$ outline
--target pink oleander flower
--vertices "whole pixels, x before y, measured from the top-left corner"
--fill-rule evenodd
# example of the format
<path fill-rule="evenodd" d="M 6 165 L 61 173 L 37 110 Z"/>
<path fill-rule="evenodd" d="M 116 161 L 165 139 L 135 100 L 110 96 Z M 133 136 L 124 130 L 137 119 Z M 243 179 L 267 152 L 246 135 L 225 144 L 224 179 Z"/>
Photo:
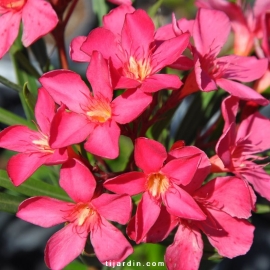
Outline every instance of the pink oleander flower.
<path fill-rule="evenodd" d="M 55 12 L 51 6 L 47 1 L 41 0 L 0 0 L 0 34 L 1 38 L 0 47 L 0 58 L 2 58 L 7 51 L 8 51 L 18 35 L 21 21 L 22 20 L 23 26 L 22 43 L 26 48 L 39 38 L 45 35 L 51 31 L 56 26 L 58 22 L 58 18 Z"/>
<path fill-rule="evenodd" d="M 270 0 L 256 0 L 252 7 L 245 2 L 241 0 L 235 3 L 223 0 L 196 0 L 196 4 L 198 7 L 205 8 L 213 9 L 223 11 L 229 18 L 231 22 L 232 28 L 234 32 L 234 53 L 237 55 L 248 56 L 252 50 L 257 40 L 262 38 L 263 34 L 264 24 L 266 20 L 267 12 L 270 8 Z"/>
<path fill-rule="evenodd" d="M 38 98 L 35 110 L 35 116 L 36 118 L 38 131 L 32 130 L 25 126 L 18 125 L 9 127 L 3 130 L 0 134 L 0 147 L 13 151 L 20 152 L 20 153 L 10 158 L 7 165 L 7 173 L 14 185 L 17 186 L 21 184 L 30 176 L 42 165 L 52 165 L 64 163 L 68 158 L 67 148 L 53 148 L 49 142 L 51 122 L 56 113 L 56 109 L 54 101 L 44 88 L 40 88 L 38 94 Z"/>
<path fill-rule="evenodd" d="M 33 197 L 21 202 L 16 216 L 28 222 L 47 228 L 65 222 L 64 228 L 54 234 L 48 241 L 45 250 L 45 261 L 48 267 L 55 270 L 60 270 L 81 254 L 84 249 L 89 234 L 90 232 L 90 239 L 97 257 L 101 262 L 112 261 L 121 262 L 134 251 L 133 249 L 122 233 L 106 220 L 110 220 L 122 224 L 127 224 L 131 214 L 131 198 L 126 195 L 102 194 L 97 197 L 95 193 L 96 183 L 95 178 L 84 164 L 74 159 L 69 159 L 62 167 L 60 174 L 60 185 L 72 199 L 74 203 L 62 201 L 48 197 Z"/>
<path fill-rule="evenodd" d="M 164 207 L 156 222 L 146 236 L 145 242 L 158 242 L 164 240 L 174 228 L 178 225 L 178 229 L 175 235 L 173 243 L 167 248 L 165 256 L 165 262 L 168 269 L 171 270 L 175 269 L 182 270 L 190 269 L 195 270 L 199 269 L 200 262 L 203 252 L 203 244 L 201 232 L 205 234 L 213 247 L 215 247 L 220 255 L 225 257 L 232 258 L 246 253 L 252 246 L 254 226 L 245 220 L 251 215 L 251 205 L 250 200 L 252 199 L 254 206 L 255 200 L 255 195 L 247 189 L 245 183 L 240 179 L 236 177 L 220 177 L 210 181 L 196 190 L 195 187 L 188 187 L 189 192 L 208 218 L 205 220 L 188 220 L 171 215 Z"/>
<path fill-rule="evenodd" d="M 194 46 L 192 50 L 194 59 L 194 69 L 190 74 L 183 88 L 195 88 L 182 91 L 195 92 L 193 91 L 199 89 L 203 91 L 211 91 L 220 87 L 232 95 L 245 100 L 251 100 L 261 105 L 267 105 L 269 102 L 258 93 L 249 87 L 239 82 L 249 82 L 260 78 L 266 71 L 268 63 L 267 59 L 261 59 L 259 60 L 255 57 L 245 57 L 233 55 L 217 57 L 222 47 L 225 43 L 230 32 L 230 21 L 224 12 L 208 9 L 199 9 L 194 23 L 192 36 L 194 40 Z"/>
<path fill-rule="evenodd" d="M 145 138 L 138 138 L 135 143 L 135 163 L 143 172 L 128 172 L 105 181 L 104 187 L 111 191 L 120 194 L 136 195 L 143 192 L 142 198 L 138 205 L 136 214 L 128 225 L 127 232 L 130 238 L 139 243 L 143 240 L 145 236 L 157 219 L 161 210 L 161 205 L 164 204 L 168 212 L 176 216 L 191 219 L 200 220 L 204 220 L 206 216 L 194 200 L 182 187 L 188 185 L 196 172 L 201 161 L 201 151 L 194 147 L 185 147 L 182 151 L 178 158 L 173 158 L 170 153 L 167 154 L 166 150 L 163 145 L 153 140 Z"/>
<path fill-rule="evenodd" d="M 250 183 L 259 194 L 269 200 L 270 200 L 270 177 L 263 169 L 263 165 L 256 164 L 254 161 L 265 159 L 256 155 L 256 154 L 264 151 L 270 148 L 269 133 L 270 135 L 270 120 L 261 115 L 259 112 L 252 114 L 245 119 L 237 126 L 235 120 L 238 109 L 238 99 L 234 97 L 227 97 L 222 104 L 222 112 L 225 122 L 223 132 L 216 146 L 216 155 L 211 158 L 212 168 L 213 173 L 222 171 L 226 172 L 230 172 Z"/>
<path fill-rule="evenodd" d="M 123 5 L 121 4 L 126 5 L 132 5 L 132 1 L 130 0 L 107 0 L 107 1 L 112 3 L 116 5 Z"/>
<path fill-rule="evenodd" d="M 93 51 L 100 51 L 106 59 L 110 59 L 112 71 L 112 80 L 114 88 L 138 88 L 142 91 L 151 93 L 163 89 L 178 89 L 182 84 L 178 76 L 170 74 L 157 74 L 160 70 L 176 61 L 180 56 L 189 43 L 189 33 L 185 33 L 180 36 L 176 37 L 157 43 L 154 37 L 155 33 L 154 23 L 144 10 L 136 10 L 131 6 L 122 5 L 116 8 L 103 18 L 103 27 L 96 28 L 86 37 L 77 37 L 71 44 L 70 54 L 72 59 L 76 61 L 90 61 Z"/>
<path fill-rule="evenodd" d="M 99 52 L 94 52 L 92 58 L 87 74 L 88 79 L 92 87 L 92 93 L 79 76 L 79 75 L 71 71 L 64 70 L 52 71 L 45 74 L 40 78 L 41 85 L 51 94 L 56 103 L 60 104 L 62 103 L 66 105 L 68 110 L 59 110 L 54 118 L 51 131 L 50 144 L 54 147 L 63 147 L 82 142 L 86 139 L 85 149 L 93 154 L 108 158 L 116 158 L 119 154 L 119 147 L 118 143 L 120 135 L 120 128 L 117 124 L 125 124 L 130 122 L 140 115 L 152 100 L 151 96 L 142 92 L 131 89 L 113 100 L 113 89 L 111 83 L 111 79 L 108 67 L 108 63 Z"/>

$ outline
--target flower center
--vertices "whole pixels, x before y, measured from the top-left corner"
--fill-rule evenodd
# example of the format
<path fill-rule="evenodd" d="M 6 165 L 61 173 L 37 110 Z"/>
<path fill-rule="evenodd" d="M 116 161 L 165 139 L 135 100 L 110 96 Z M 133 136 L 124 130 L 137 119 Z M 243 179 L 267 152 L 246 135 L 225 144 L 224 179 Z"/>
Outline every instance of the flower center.
<path fill-rule="evenodd" d="M 151 70 L 152 70 L 150 63 L 151 62 L 147 59 L 137 60 L 133 57 L 131 56 L 128 63 L 126 63 L 125 75 L 130 78 L 142 81 L 149 75 L 151 74 Z"/>
<path fill-rule="evenodd" d="M 43 134 L 41 134 L 41 137 L 37 140 L 33 140 L 32 142 L 38 149 L 40 151 L 49 153 L 53 153 L 54 151 L 49 145 L 48 138 L 49 137 Z"/>
<path fill-rule="evenodd" d="M 112 115 L 110 103 L 103 97 L 97 97 L 99 98 L 94 98 L 90 100 L 87 110 L 86 114 L 91 121 L 96 122 L 103 123 L 107 121 L 107 120 L 111 118 L 111 113 Z"/>
<path fill-rule="evenodd" d="M 0 6 L 3 8 L 16 10 L 20 10 L 24 5 L 26 2 L 26 0 L 0 0 Z"/>
<path fill-rule="evenodd" d="M 166 192 L 169 187 L 170 183 L 168 178 L 164 175 L 161 173 L 153 173 L 148 176 L 147 183 L 147 187 L 148 191 L 152 194 L 153 197 L 158 197 L 165 192 Z"/>

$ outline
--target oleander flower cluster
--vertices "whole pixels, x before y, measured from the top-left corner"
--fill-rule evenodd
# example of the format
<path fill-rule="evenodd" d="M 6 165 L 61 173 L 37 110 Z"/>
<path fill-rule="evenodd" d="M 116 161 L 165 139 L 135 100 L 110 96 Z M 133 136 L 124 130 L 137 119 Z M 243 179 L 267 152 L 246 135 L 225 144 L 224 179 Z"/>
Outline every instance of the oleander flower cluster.
<path fill-rule="evenodd" d="M 197 0 L 198 9 L 194 20 L 178 19 L 172 14 L 172 24 L 157 27 L 145 10 L 135 9 L 130 1 L 110 1 L 118 5 L 103 17 L 103 24 L 85 36 L 78 36 L 72 40 L 69 50 L 72 61 L 89 63 L 85 72 L 86 79 L 72 70 L 62 69 L 52 70 L 41 75 L 34 113 L 35 131 L 23 125 L 9 126 L 0 132 L 0 147 L 17 152 L 7 163 L 7 174 L 13 185 L 20 186 L 42 166 L 60 165 L 59 186 L 70 196 L 70 201 L 44 196 L 33 196 L 20 203 L 16 216 L 21 219 L 39 226 L 47 228 L 59 224 L 64 226 L 48 240 L 45 250 L 45 263 L 51 269 L 62 269 L 83 253 L 86 245 L 89 240 L 100 263 L 112 262 L 116 265 L 132 255 L 134 246 L 145 243 L 156 243 L 171 239 L 163 256 L 168 270 L 198 270 L 204 251 L 203 234 L 222 257 L 233 258 L 247 253 L 253 242 L 254 227 L 250 221 L 252 211 L 256 211 L 256 200 L 257 194 L 270 202 L 270 175 L 263 169 L 267 164 L 267 151 L 270 147 L 270 120 L 261 114 L 260 108 L 270 103 L 262 93 L 269 85 L 269 37 L 267 16 L 270 9 L 270 1 L 258 1 L 244 13 L 241 8 L 241 1 L 234 3 L 225 1 Z M 210 124 L 210 128 L 216 135 L 216 140 L 209 135 L 199 135 L 193 144 L 188 145 L 182 140 L 169 143 L 151 135 L 151 129 L 167 117 L 167 113 L 181 104 L 187 98 L 203 92 L 207 95 L 214 91 L 221 95 L 219 123 Z M 57 16 L 50 3 L 44 0 L 31 0 L 9 1 L 0 1 L 0 36 L 0 58 L 7 52 L 17 36 L 21 18 L 23 25 L 22 43 L 27 47 L 41 36 L 50 32 L 58 22 Z M 133 146 L 126 168 L 120 172 L 111 171 L 106 165 L 107 160 L 116 160 L 121 154 L 120 138 L 124 136 L 130 139 Z M 223 55 L 222 50 L 233 30 L 234 34 L 234 54 Z M 255 16 L 250 20 L 253 10 Z"/>

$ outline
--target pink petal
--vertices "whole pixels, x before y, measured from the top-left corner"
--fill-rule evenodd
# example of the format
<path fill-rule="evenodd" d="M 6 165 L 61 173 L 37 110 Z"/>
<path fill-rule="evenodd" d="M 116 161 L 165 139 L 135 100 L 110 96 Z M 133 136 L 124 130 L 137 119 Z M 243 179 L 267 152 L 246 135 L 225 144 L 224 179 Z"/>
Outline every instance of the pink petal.
<path fill-rule="evenodd" d="M 37 151 L 37 150 L 36 146 L 31 142 L 34 140 L 38 140 L 40 137 L 40 133 L 36 131 L 30 130 L 28 127 L 19 125 L 14 125 L 16 126 L 11 126 L 4 129 L 0 134 L 0 147 L 10 150 L 18 152 L 33 151 Z"/>
<path fill-rule="evenodd" d="M 237 82 L 236 82 L 221 78 L 220 78 L 216 80 L 217 85 L 222 88 L 226 91 L 232 95 L 244 100 L 250 100 L 254 101 L 260 105 L 268 105 L 269 103 L 269 101 L 263 97 L 258 93 L 249 87 Z"/>
<path fill-rule="evenodd" d="M 246 183 L 242 179 L 235 177 L 219 177 L 210 181 L 194 193 L 194 196 L 201 198 L 203 198 L 209 202 L 215 202 L 215 208 L 219 209 L 234 217 L 243 218 L 248 218 L 251 216 L 252 204 L 249 189 Z M 238 195 L 241 194 L 241 196 Z"/>
<path fill-rule="evenodd" d="M 14 42 L 17 36 L 18 36 L 21 18 L 21 12 L 13 12 L 11 11 L 1 15 L 0 18 L 0 26 L 1 24 L 0 33 L 1 38 L 0 47 L 0 59 L 6 54 Z"/>
<path fill-rule="evenodd" d="M 60 185 L 75 202 L 90 202 L 95 190 L 96 186 L 96 181 L 94 177 L 88 168 L 81 162 L 75 159 L 70 159 L 64 163 L 61 169 L 60 174 Z"/>
<path fill-rule="evenodd" d="M 148 192 L 145 192 L 142 197 L 142 198 L 137 207 L 137 211 L 135 217 L 135 239 L 133 239 L 137 244 L 141 242 L 149 231 L 156 221 L 159 215 L 160 211 L 160 206 L 156 201 L 152 199 Z"/>
<path fill-rule="evenodd" d="M 152 56 L 153 66 L 152 73 L 155 73 L 159 71 L 163 68 L 173 63 L 180 57 L 182 53 L 187 47 L 189 43 L 189 39 L 190 35 L 188 32 L 177 37 L 164 41 L 155 51 Z"/>
<path fill-rule="evenodd" d="M 126 16 L 122 31 L 122 44 L 123 50 L 127 52 L 131 56 L 136 56 L 137 59 L 143 59 L 147 57 L 149 52 L 149 47 L 154 38 L 154 33 L 155 29 L 153 21 L 151 19 L 144 10 L 137 10 L 131 14 L 126 14 Z"/>
<path fill-rule="evenodd" d="M 121 224 L 126 224 L 129 220 L 131 216 L 132 204 L 131 197 L 127 195 L 107 194 L 103 193 L 102 195 L 92 200 L 91 203 L 95 208 L 100 215 L 109 220 L 117 222 Z"/>
<path fill-rule="evenodd" d="M 228 17 L 222 12 L 215 10 L 199 9 L 197 13 L 196 19 L 194 23 L 193 31 L 193 35 L 195 46 L 197 50 L 201 56 L 205 55 L 209 53 L 213 54 L 215 57 L 219 53 L 222 47 L 227 40 L 228 36 L 230 32 L 230 22 Z M 211 29 L 211 31 L 208 30 Z"/>
<path fill-rule="evenodd" d="M 106 15 L 103 18 L 103 27 L 109 30 L 116 35 L 121 35 L 121 33 L 123 26 L 126 14 L 131 13 L 132 13 L 136 10 L 130 5 L 120 5 L 120 6 L 113 9 Z M 114 0 L 114 2 L 121 2 L 124 0 L 118 0 L 116 1 Z M 132 3 L 130 2 L 132 1 L 128 0 L 126 1 Z"/>
<path fill-rule="evenodd" d="M 231 56 L 226 56 L 219 58 L 218 59 L 218 63 L 220 66 L 224 65 L 224 68 L 223 77 L 227 79 L 236 80 L 243 82 L 250 82 L 258 79 L 263 76 L 267 69 L 268 65 L 268 60 L 266 59 L 258 59 L 255 57 L 246 57 L 242 56 L 230 55 Z"/>
<path fill-rule="evenodd" d="M 146 94 L 140 91 L 141 90 L 131 89 L 133 90 L 128 90 L 126 91 L 111 102 L 112 112 L 113 116 L 112 117 L 117 123 L 124 124 L 128 123 L 132 121 L 140 115 L 152 101 L 152 96 L 148 94 Z"/>
<path fill-rule="evenodd" d="M 44 88 L 40 88 L 38 92 L 38 97 L 37 102 L 35 108 L 35 117 L 37 121 L 37 123 L 41 130 L 45 135 L 49 136 L 50 132 L 51 123 L 56 111 L 56 107 L 53 99 L 52 98 Z"/>
<path fill-rule="evenodd" d="M 86 117 L 86 116 L 72 112 L 67 111 L 63 108 L 57 112 L 52 122 L 51 128 L 50 145 L 53 148 L 60 148 L 68 146 L 77 143 L 83 142 L 92 131 L 94 126 Z"/>
<path fill-rule="evenodd" d="M 103 218 L 101 216 L 101 221 L 99 225 L 94 229 L 90 235 L 90 238 L 96 255 L 100 262 L 104 264 L 109 261 L 120 262 L 126 259 L 129 255 L 133 253 L 133 249 L 132 247 L 120 231 Z"/>
<path fill-rule="evenodd" d="M 93 51 L 98 51 L 102 54 L 105 59 L 107 59 L 111 58 L 114 66 L 116 67 L 120 67 L 122 65 L 121 62 L 117 56 L 119 52 L 119 43 L 118 38 L 115 34 L 108 30 L 102 27 L 98 27 L 91 31 L 87 37 L 86 41 L 82 44 L 81 49 L 85 53 L 90 56 L 92 55 Z"/>
<path fill-rule="evenodd" d="M 196 147 L 192 146 L 189 146 L 178 149 L 174 149 L 169 152 L 169 156 L 173 156 L 175 158 L 187 158 L 194 155 L 198 155 L 199 154 L 201 158 L 194 176 L 192 180 L 189 184 L 184 187 L 185 191 L 186 191 L 191 194 L 198 188 L 200 187 L 210 172 L 210 167 L 211 165 L 209 159 L 205 153 L 203 151 Z"/>
<path fill-rule="evenodd" d="M 190 195 L 185 191 L 179 187 L 175 185 L 173 185 L 168 189 L 164 195 L 163 202 L 166 207 L 168 212 L 173 215 L 183 218 L 188 219 L 201 220 L 205 220 L 206 216 L 198 205 Z"/>
<path fill-rule="evenodd" d="M 186 158 L 180 158 L 172 160 L 165 165 L 161 170 L 162 173 L 168 177 L 169 177 L 172 182 L 178 185 L 184 185 L 184 186 L 190 183 L 193 178 L 195 174 L 201 159 L 201 155 L 195 155 L 197 156 L 193 156 Z"/>
<path fill-rule="evenodd" d="M 85 36 L 77 36 L 71 41 L 70 46 L 69 53 L 70 57 L 73 61 L 82 62 L 90 62 L 91 58 L 88 54 L 84 53 L 81 49 L 82 44 L 86 41 L 87 37 Z"/>
<path fill-rule="evenodd" d="M 141 85 L 140 90 L 147 93 L 152 93 L 158 91 L 162 89 L 171 89 L 176 90 L 174 89 L 179 89 L 183 83 L 181 81 L 177 75 L 169 74 L 153 74 L 155 75 L 151 75 L 145 79 L 144 80 Z"/>
<path fill-rule="evenodd" d="M 167 248 L 165 256 L 165 262 L 168 269 L 187 270 L 195 270 L 199 269 L 200 261 L 202 257 L 203 253 L 203 243 L 201 235 L 199 231 L 196 227 L 187 226 L 184 224 L 180 224 L 178 229 L 175 235 L 174 242 Z"/>
<path fill-rule="evenodd" d="M 222 161 L 222 164 L 223 162 L 225 168 L 231 168 L 232 164 L 232 158 L 230 148 L 235 145 L 234 140 L 235 136 L 235 132 L 236 128 L 234 123 L 232 123 L 228 128 L 226 131 L 224 131 L 219 140 L 217 144 L 215 149 L 217 154 Z"/>
<path fill-rule="evenodd" d="M 59 270 L 62 269 L 80 255 L 84 249 L 86 242 L 88 233 L 86 230 L 82 232 L 78 233 L 72 223 L 71 223 L 66 226 L 57 232 L 51 237 L 47 243 L 45 250 L 45 261 L 47 266 L 51 269 L 55 269 Z"/>
<path fill-rule="evenodd" d="M 109 67 L 108 63 L 103 57 L 101 53 L 97 51 L 93 51 L 92 56 L 92 58 L 86 74 L 89 81 L 92 87 L 92 90 L 94 94 L 94 96 L 98 96 L 101 95 L 111 101 L 113 96 L 113 91 L 111 83 L 111 79 L 109 71 Z"/>
<path fill-rule="evenodd" d="M 251 168 L 252 169 L 248 169 L 241 173 L 243 178 L 247 180 L 253 187 L 255 191 L 259 193 L 260 195 L 270 201 L 270 194 L 269 190 L 270 186 L 270 177 L 261 167 L 256 164 L 252 162 L 249 162 L 249 164 L 247 164 L 247 160 L 245 163 L 250 166 L 247 168 Z"/>
<path fill-rule="evenodd" d="M 148 232 L 145 239 L 145 242 L 149 243 L 150 242 L 155 243 L 160 242 L 167 238 L 173 229 L 177 226 L 179 222 L 179 218 L 169 214 L 164 205 L 161 205 L 161 210 L 158 218 L 155 223 Z"/>
<path fill-rule="evenodd" d="M 174 63 L 169 65 L 170 68 L 181 70 L 189 70 L 193 68 L 194 66 L 194 61 L 191 59 L 183 55 L 181 55 Z"/>
<path fill-rule="evenodd" d="M 22 10 L 22 14 L 23 30 L 22 40 L 23 44 L 27 47 L 39 38 L 47 34 L 53 30 L 56 26 L 58 22 L 58 17 L 51 5 L 47 1 L 39 0 L 40 1 L 32 0 L 28 0 L 24 6 Z"/>
<path fill-rule="evenodd" d="M 270 133 L 270 120 L 262 115 L 258 112 L 257 112 L 244 119 L 239 126 L 237 133 L 237 141 L 246 138 L 247 143 L 251 144 L 253 149 L 250 149 L 249 153 L 254 152 L 260 152 L 266 150 L 270 148 L 270 141 L 268 137 Z"/>
<path fill-rule="evenodd" d="M 45 163 L 48 156 L 48 155 L 40 153 L 34 153 L 28 154 L 24 153 L 20 153 L 10 158 L 7 165 L 7 171 L 8 175 L 12 182 L 15 186 L 19 186 L 21 184 L 36 171 L 39 167 Z"/>
<path fill-rule="evenodd" d="M 108 121 L 102 124 L 96 126 L 90 135 L 85 144 L 85 149 L 91 153 L 95 155 L 101 156 L 101 157 L 113 159 L 119 156 L 119 145 L 120 129 L 116 122 L 112 120 L 108 120 Z"/>
<path fill-rule="evenodd" d="M 69 157 L 68 154 L 67 148 L 60 148 L 58 149 L 54 149 L 52 154 L 47 156 L 46 163 L 45 161 L 44 165 L 50 165 L 48 166 L 54 165 L 61 164 L 68 160 Z"/>
<path fill-rule="evenodd" d="M 225 121 L 223 132 L 228 129 L 231 124 L 235 122 L 236 116 L 238 111 L 239 103 L 239 99 L 233 96 L 228 96 L 230 97 L 225 98 L 222 103 L 221 105 L 221 109 L 223 117 Z"/>
<path fill-rule="evenodd" d="M 231 258 L 241 255 L 246 254 L 249 250 L 252 244 L 253 240 L 253 236 L 254 226 L 245 220 L 234 218 L 227 214 L 223 212 L 208 208 L 209 213 L 212 215 L 212 219 L 214 218 L 220 225 L 222 229 L 216 230 L 206 224 L 206 221 L 202 223 L 203 225 L 202 229 L 207 236 L 210 243 L 217 249 L 219 254 L 226 257 Z"/>
<path fill-rule="evenodd" d="M 110 2 L 116 5 L 132 5 L 132 1 L 130 0 L 107 0 Z"/>
<path fill-rule="evenodd" d="M 66 222 L 65 215 L 72 208 L 72 204 L 67 202 L 61 201 L 53 198 L 47 197 L 32 197 L 22 202 L 19 206 L 16 216 L 23 220 L 42 227 L 48 228 L 56 225 L 62 223 Z"/>
<path fill-rule="evenodd" d="M 113 192 L 120 194 L 127 194 L 132 196 L 140 193 L 144 191 L 145 191 L 146 187 L 145 186 L 147 179 L 145 174 L 141 172 L 128 172 L 107 180 L 105 182 L 103 185 L 105 188 Z"/>
<path fill-rule="evenodd" d="M 79 113 L 83 113 L 82 106 L 88 106 L 88 99 L 90 96 L 90 90 L 84 82 L 79 75 L 74 72 L 66 70 L 55 70 L 44 74 L 39 80 L 42 85 L 49 93 L 53 98 L 55 102 L 59 104 L 63 103 L 72 111 Z"/>
<path fill-rule="evenodd" d="M 114 73 L 113 75 L 112 73 L 113 88 L 116 89 L 123 89 L 128 88 L 126 89 L 138 88 L 141 84 L 141 82 L 130 78 L 119 75 L 119 72 L 118 74 Z"/>
<path fill-rule="evenodd" d="M 134 153 L 136 165 L 143 170 L 146 174 L 150 173 L 157 172 L 162 168 L 163 164 L 167 157 L 167 153 L 165 148 L 163 145 L 156 141 L 146 138 L 140 137 L 142 138 L 137 138 L 135 142 L 135 153 Z"/>

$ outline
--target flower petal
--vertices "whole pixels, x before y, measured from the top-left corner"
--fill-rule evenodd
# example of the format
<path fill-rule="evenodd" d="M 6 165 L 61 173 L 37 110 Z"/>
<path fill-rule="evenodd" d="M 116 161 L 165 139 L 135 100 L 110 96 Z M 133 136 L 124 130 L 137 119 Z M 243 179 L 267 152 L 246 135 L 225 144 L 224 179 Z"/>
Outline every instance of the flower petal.
<path fill-rule="evenodd" d="M 139 90 L 134 89 L 125 91 L 122 95 L 121 95 L 114 99 L 111 104 L 112 108 L 112 112 L 113 116 L 112 117 L 117 123 L 124 124 L 128 123 L 132 121 L 140 115 L 152 101 L 152 96 L 144 93 Z"/>
<path fill-rule="evenodd" d="M 45 135 L 49 136 L 50 132 L 51 123 L 54 116 L 56 112 L 56 107 L 54 101 L 47 91 L 43 88 L 40 88 L 38 92 L 38 97 L 37 102 L 35 108 L 35 117 L 37 121 L 37 123 L 41 130 Z"/>
<path fill-rule="evenodd" d="M 56 103 L 61 104 L 65 104 L 70 110 L 78 113 L 82 113 L 82 106 L 88 106 L 88 99 L 90 96 L 90 90 L 80 76 L 74 72 L 67 70 L 56 70 L 48 72 L 41 76 L 39 80 L 42 85 L 49 93 L 53 98 Z"/>
<path fill-rule="evenodd" d="M 95 190 L 96 186 L 96 181 L 94 177 L 88 168 L 81 162 L 75 159 L 70 159 L 64 163 L 61 169 L 60 174 L 60 185 L 75 202 L 90 202 Z"/>
<path fill-rule="evenodd" d="M 7 165 L 7 171 L 8 175 L 12 182 L 15 186 L 19 186 L 21 184 L 36 171 L 39 167 L 45 163 L 48 157 L 48 154 L 40 153 L 33 153 L 29 154 L 25 153 L 20 153 L 10 158 Z"/>
<path fill-rule="evenodd" d="M 108 222 L 108 221 L 101 217 L 101 221 L 99 225 L 91 232 L 90 237 L 96 255 L 100 262 L 104 264 L 109 261 L 118 262 L 122 261 L 131 254 L 133 253 L 133 249 L 127 240 L 119 230 Z"/>
<path fill-rule="evenodd" d="M 243 100 L 250 100 L 254 101 L 260 105 L 268 105 L 269 103 L 270 102 L 254 90 L 247 86 L 240 83 L 221 78 L 220 78 L 216 80 L 217 85 L 232 95 L 237 97 Z"/>
<path fill-rule="evenodd" d="M 88 233 L 86 230 L 77 234 L 75 226 L 71 223 L 66 226 L 57 232 L 51 237 L 47 243 L 45 250 L 45 261 L 48 268 L 53 269 L 62 269 L 80 255 L 84 249 L 86 242 Z"/>
<path fill-rule="evenodd" d="M 70 57 L 73 61 L 82 62 L 90 62 L 91 58 L 90 56 L 81 50 L 81 48 L 82 44 L 86 41 L 87 37 L 85 36 L 77 36 L 71 41 L 70 46 L 69 53 Z"/>
<path fill-rule="evenodd" d="M 121 224 L 126 224 L 129 220 L 131 216 L 132 205 L 131 198 L 130 196 L 126 195 L 111 194 L 107 194 L 103 193 L 102 195 L 92 200 L 91 203 L 97 210 L 98 213 L 105 218 L 109 220 L 117 222 Z"/>
<path fill-rule="evenodd" d="M 140 193 L 144 191 L 145 191 L 145 185 L 147 180 L 145 174 L 141 172 L 128 172 L 107 180 L 105 182 L 103 185 L 105 188 L 113 192 L 120 194 L 127 194 L 132 196 Z"/>
<path fill-rule="evenodd" d="M 21 17 L 21 13 L 19 12 L 5 12 L 7 13 L 1 15 L 0 18 L 0 23 L 1 27 L 0 32 L 1 39 L 0 46 L 0 59 L 6 54 L 14 42 L 19 32 Z"/>
<path fill-rule="evenodd" d="M 148 93 L 152 93 L 163 89 L 171 89 L 176 90 L 174 89 L 179 89 L 183 83 L 181 81 L 177 75 L 169 74 L 153 74 L 155 75 L 151 75 L 145 79 L 144 80 L 142 83 L 141 87 L 139 89 L 144 92 Z"/>
<path fill-rule="evenodd" d="M 135 153 L 134 153 L 136 165 L 143 170 L 146 174 L 150 173 L 157 172 L 162 168 L 163 164 L 167 157 L 167 153 L 165 148 L 163 145 L 156 141 L 146 138 L 140 137 L 142 138 L 137 138 L 135 142 Z"/>
<path fill-rule="evenodd" d="M 120 129 L 116 122 L 112 120 L 108 120 L 108 121 L 102 124 L 96 126 L 90 135 L 85 144 L 85 149 L 91 153 L 95 155 L 101 156 L 101 157 L 113 159 L 119 156 L 119 145 Z"/>
<path fill-rule="evenodd" d="M 41 1 L 31 0 L 27 0 L 22 10 L 23 33 L 22 38 L 22 42 L 26 48 L 39 38 L 47 34 L 56 27 L 58 22 L 58 18 L 56 13 L 52 7 L 51 4 L 46 1 L 40 0 Z"/>
<path fill-rule="evenodd" d="M 205 220 L 206 216 L 198 205 L 192 197 L 186 191 L 175 185 L 171 187 L 164 193 L 163 202 L 166 207 L 168 212 L 173 215 L 183 218 L 187 219 L 200 220 Z"/>
<path fill-rule="evenodd" d="M 65 211 L 67 212 L 72 208 L 72 204 L 67 202 L 61 201 L 53 198 L 47 197 L 32 197 L 22 202 L 19 206 L 16 216 L 23 220 L 42 227 L 48 228 L 56 225 L 62 223 L 66 222 L 65 215 Z"/>
<path fill-rule="evenodd" d="M 201 234 L 198 229 L 194 226 L 187 226 L 184 224 L 180 224 L 178 229 L 175 235 L 174 241 L 167 249 L 165 255 L 165 262 L 168 269 L 187 270 L 187 269 L 192 270 L 199 269 L 200 261 L 202 257 L 203 253 L 203 243 L 202 239 Z"/>

